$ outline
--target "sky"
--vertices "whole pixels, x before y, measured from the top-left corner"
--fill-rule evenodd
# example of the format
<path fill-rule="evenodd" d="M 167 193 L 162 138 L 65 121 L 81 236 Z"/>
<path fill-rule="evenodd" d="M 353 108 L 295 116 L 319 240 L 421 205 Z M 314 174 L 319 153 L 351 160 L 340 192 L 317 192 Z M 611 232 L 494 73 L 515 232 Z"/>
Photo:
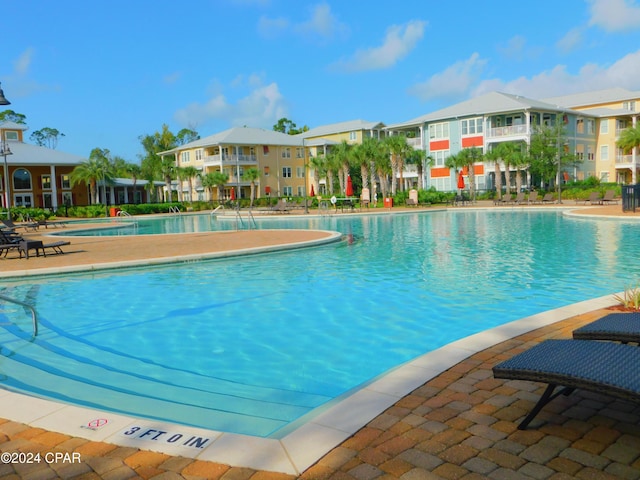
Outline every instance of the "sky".
<path fill-rule="evenodd" d="M 139 137 L 160 131 L 165 123 L 174 134 L 186 127 L 205 137 L 239 125 L 271 130 L 281 117 L 311 128 L 333 123 L 360 119 L 392 126 L 491 91 L 511 93 L 535 99 L 616 87 L 640 92 L 640 3 L 635 0 L 539 0 L 535 2 L 402 0 L 397 3 L 377 0 L 322 1 L 288 0 L 56 0 L 2 1 L 3 28 L 0 38 L 0 83 L 11 106 L 2 107 L 26 115 L 26 142 L 31 132 L 47 127 L 63 133 L 56 149 L 87 158 L 93 148 L 108 149 L 112 155 L 137 163 L 144 153 Z"/>

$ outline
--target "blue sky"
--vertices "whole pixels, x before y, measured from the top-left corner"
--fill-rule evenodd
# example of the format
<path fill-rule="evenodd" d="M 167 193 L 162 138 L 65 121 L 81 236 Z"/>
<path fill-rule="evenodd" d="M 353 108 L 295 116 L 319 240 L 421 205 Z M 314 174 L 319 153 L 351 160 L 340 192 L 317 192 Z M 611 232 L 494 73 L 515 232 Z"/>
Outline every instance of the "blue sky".
<path fill-rule="evenodd" d="M 500 91 L 538 98 L 616 87 L 640 91 L 640 4 L 634 0 L 541 0 L 534 2 L 462 1 L 454 2 L 414 0 L 397 1 L 189 0 L 93 0 L 2 2 L 3 26 L 0 41 L 0 82 L 12 110 L 26 115 L 31 132 L 48 126 L 64 133 L 57 149 L 86 157 L 94 147 L 105 148 L 129 161 L 136 162 L 142 153 L 138 136 L 155 133 L 166 123 L 174 133 L 188 126 L 204 137 L 238 125 L 270 129 L 282 117 L 310 127 L 357 119 L 393 125 L 490 91 Z"/>

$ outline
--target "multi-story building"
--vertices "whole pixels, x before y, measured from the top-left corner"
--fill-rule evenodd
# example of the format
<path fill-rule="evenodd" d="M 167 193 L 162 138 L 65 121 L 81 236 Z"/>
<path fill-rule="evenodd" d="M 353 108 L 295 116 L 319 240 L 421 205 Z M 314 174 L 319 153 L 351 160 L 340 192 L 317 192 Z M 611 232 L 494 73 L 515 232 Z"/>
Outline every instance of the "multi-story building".
<path fill-rule="evenodd" d="M 305 148 L 308 152 L 309 157 L 316 157 L 324 155 L 330 152 L 332 147 L 341 143 L 344 141 L 351 145 L 361 144 L 365 138 L 370 138 L 383 139 L 386 133 L 384 129 L 385 125 L 381 122 L 372 122 L 359 119 L 355 120 L 342 122 L 316 127 L 297 135 L 304 140 Z M 327 193 L 326 183 L 326 179 L 319 179 L 315 182 L 315 176 L 318 174 L 311 164 L 308 173 L 309 173 L 310 183 L 319 185 L 319 194 Z"/>
<path fill-rule="evenodd" d="M 408 121 L 387 126 L 388 134 L 405 134 L 415 148 L 424 149 L 434 162 L 425 171 L 425 185 L 443 191 L 452 191 L 456 189 L 456 173 L 445 166 L 446 159 L 466 148 L 476 147 L 487 153 L 500 142 L 522 142 L 529 144 L 536 125 L 556 125 L 560 123 L 564 126 L 567 144 L 563 148 L 580 156 L 582 162 L 563 172 L 562 181 L 585 178 L 595 175 L 596 116 L 586 112 L 580 112 L 564 107 L 520 96 L 496 92 L 492 92 Z M 496 187 L 496 163 L 484 160 L 473 165 L 477 190 L 489 190 Z M 508 177 L 514 182 L 517 170 L 512 167 L 514 173 Z M 523 184 L 529 184 L 530 178 L 525 178 Z"/>
<path fill-rule="evenodd" d="M 257 187 L 256 197 L 269 196 L 304 196 L 307 190 L 306 157 L 302 138 L 273 131 L 255 128 L 236 127 L 189 143 L 165 152 L 161 152 L 161 157 L 174 156 L 177 168 L 193 167 L 200 172 L 200 178 L 193 182 L 194 192 L 189 192 L 189 182 L 182 178 L 179 187 L 187 200 L 224 200 L 217 198 L 217 188 L 210 194 L 202 187 L 201 178 L 208 173 L 219 172 L 229 175 L 224 188 L 224 198 L 230 198 L 234 193 L 243 198 L 249 198 L 251 181 L 244 179 L 244 172 L 251 167 L 258 170 L 259 176 L 255 183 Z M 232 194 L 231 189 L 237 190 Z"/>
<path fill-rule="evenodd" d="M 2 143 L 0 158 L 3 163 L 1 189 L 2 187 L 1 206 L 6 209 L 8 199 L 11 206 L 45 208 L 56 209 L 65 205 L 89 205 L 89 199 L 87 187 L 84 183 L 73 186 L 70 176 L 75 167 L 87 159 L 44 147 L 28 144 L 23 141 L 24 132 L 29 128 L 25 125 L 13 122 L 0 123 L 0 136 Z M 4 190 L 8 182 L 8 190 Z"/>
<path fill-rule="evenodd" d="M 604 90 L 550 98 L 544 101 L 562 105 L 575 111 L 579 111 L 597 118 L 597 143 L 596 147 L 597 170 L 596 175 L 603 182 L 615 182 L 624 184 L 637 182 L 640 165 L 640 153 L 637 148 L 626 154 L 615 144 L 622 130 L 637 126 L 640 113 L 640 91 L 633 92 L 620 88 Z"/>

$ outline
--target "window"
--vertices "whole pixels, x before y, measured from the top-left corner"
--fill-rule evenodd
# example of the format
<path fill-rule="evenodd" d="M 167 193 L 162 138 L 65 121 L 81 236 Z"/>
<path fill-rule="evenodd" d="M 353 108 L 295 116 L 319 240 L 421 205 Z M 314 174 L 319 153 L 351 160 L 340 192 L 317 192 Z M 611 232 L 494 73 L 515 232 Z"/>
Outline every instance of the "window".
<path fill-rule="evenodd" d="M 186 151 L 185 151 L 181 153 L 181 163 L 189 163 L 190 161 L 190 152 Z"/>
<path fill-rule="evenodd" d="M 286 147 L 282 149 L 282 158 L 291 158 L 291 149 L 288 147 Z"/>
<path fill-rule="evenodd" d="M 14 131 L 6 131 L 5 134 L 5 140 L 10 141 L 10 140 L 14 140 L 17 141 L 18 139 L 18 132 Z"/>
<path fill-rule="evenodd" d="M 357 140 L 357 132 L 350 132 L 349 135 L 349 140 L 353 141 Z"/>
<path fill-rule="evenodd" d="M 600 160 L 603 161 L 608 161 L 609 159 L 609 146 L 607 145 L 602 145 L 600 149 Z"/>
<path fill-rule="evenodd" d="M 461 125 L 462 135 L 472 135 L 481 134 L 483 131 L 483 118 L 474 118 L 476 119 L 461 120 Z"/>
<path fill-rule="evenodd" d="M 292 196 L 292 187 L 290 186 L 286 186 L 284 187 L 283 188 L 283 195 L 286 196 Z"/>
<path fill-rule="evenodd" d="M 429 133 L 430 139 L 434 140 L 439 139 L 449 139 L 449 123 L 439 123 L 435 124 L 429 125 Z"/>
<path fill-rule="evenodd" d="M 285 178 L 292 178 L 292 168 L 290 167 L 282 167 L 282 177 Z"/>
<path fill-rule="evenodd" d="M 623 102 L 623 109 L 631 111 L 635 111 L 635 106 L 636 102 L 634 101 L 630 101 L 626 102 Z"/>
<path fill-rule="evenodd" d="M 61 185 L 63 189 L 70 189 L 71 187 L 70 175 L 64 174 L 60 176 L 61 181 Z"/>
<path fill-rule="evenodd" d="M 24 169 L 17 169 L 13 174 L 13 186 L 14 190 L 31 190 L 32 186 L 30 173 Z"/>
<path fill-rule="evenodd" d="M 609 130 L 608 129 L 608 119 L 603 119 L 605 120 L 601 120 L 600 125 L 600 134 L 607 134 Z"/>
<path fill-rule="evenodd" d="M 73 205 L 71 192 L 63 192 L 62 197 L 63 203 L 64 205 L 69 206 Z"/>
<path fill-rule="evenodd" d="M 42 175 L 41 177 L 42 189 L 45 190 L 50 190 L 51 188 L 51 176 L 49 175 Z"/>
<path fill-rule="evenodd" d="M 264 172 L 264 176 L 269 176 L 270 171 L 269 166 L 265 166 L 263 172 Z"/>
<path fill-rule="evenodd" d="M 301 197 L 305 196 L 304 186 L 298 186 L 297 189 L 297 196 Z"/>
<path fill-rule="evenodd" d="M 587 134 L 592 135 L 596 134 L 595 133 L 595 120 L 593 119 L 587 119 Z"/>
<path fill-rule="evenodd" d="M 431 155 L 434 159 L 434 166 L 437 167 L 444 167 L 446 158 L 450 156 L 450 151 L 448 150 L 441 150 L 443 151 L 439 151 L 431 152 Z"/>
<path fill-rule="evenodd" d="M 195 152 L 195 160 L 198 161 L 202 161 L 203 159 L 203 149 L 197 149 Z"/>
<path fill-rule="evenodd" d="M 299 178 L 304 178 L 305 176 L 305 168 L 300 166 L 298 167 L 296 167 L 296 177 Z"/>
<path fill-rule="evenodd" d="M 267 156 L 269 153 L 269 146 L 265 145 L 263 147 L 263 155 Z"/>
<path fill-rule="evenodd" d="M 297 147 L 296 150 L 296 158 L 304 158 L 304 148 L 300 147 Z"/>
<path fill-rule="evenodd" d="M 608 183 L 609 181 L 609 172 L 607 171 L 602 171 L 600 174 L 600 181 L 604 183 Z"/>
<path fill-rule="evenodd" d="M 592 161 L 594 160 L 594 156 L 593 147 L 589 146 L 587 146 L 587 159 L 588 161 Z"/>
<path fill-rule="evenodd" d="M 44 193 L 43 196 L 43 204 L 44 208 L 51 208 L 53 207 L 52 198 L 52 194 L 50 193 Z"/>
<path fill-rule="evenodd" d="M 578 118 L 576 122 L 576 129 L 577 133 L 582 134 L 584 134 L 585 130 L 584 125 L 584 119 L 582 118 Z"/>

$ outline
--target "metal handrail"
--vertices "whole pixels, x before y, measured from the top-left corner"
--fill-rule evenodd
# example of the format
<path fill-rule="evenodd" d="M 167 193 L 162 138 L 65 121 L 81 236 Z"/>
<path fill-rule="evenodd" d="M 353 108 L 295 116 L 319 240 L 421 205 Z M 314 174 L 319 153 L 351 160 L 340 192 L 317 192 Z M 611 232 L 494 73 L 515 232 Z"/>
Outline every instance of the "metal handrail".
<path fill-rule="evenodd" d="M 210 212 L 210 215 L 213 215 L 217 213 L 218 211 L 218 210 L 222 209 L 224 213 L 224 207 L 221 203 L 221 205 L 217 206 L 214 210 Z"/>
<path fill-rule="evenodd" d="M 169 213 L 180 214 L 181 214 L 180 208 L 176 206 L 170 206 L 169 209 Z"/>
<path fill-rule="evenodd" d="M 38 332 L 38 328 L 37 315 L 35 308 L 33 306 L 21 301 L 7 297 L 3 295 L 0 295 L 0 299 L 10 303 L 13 303 L 28 309 L 31 311 L 32 316 L 33 332 L 33 337 L 37 336 Z"/>

